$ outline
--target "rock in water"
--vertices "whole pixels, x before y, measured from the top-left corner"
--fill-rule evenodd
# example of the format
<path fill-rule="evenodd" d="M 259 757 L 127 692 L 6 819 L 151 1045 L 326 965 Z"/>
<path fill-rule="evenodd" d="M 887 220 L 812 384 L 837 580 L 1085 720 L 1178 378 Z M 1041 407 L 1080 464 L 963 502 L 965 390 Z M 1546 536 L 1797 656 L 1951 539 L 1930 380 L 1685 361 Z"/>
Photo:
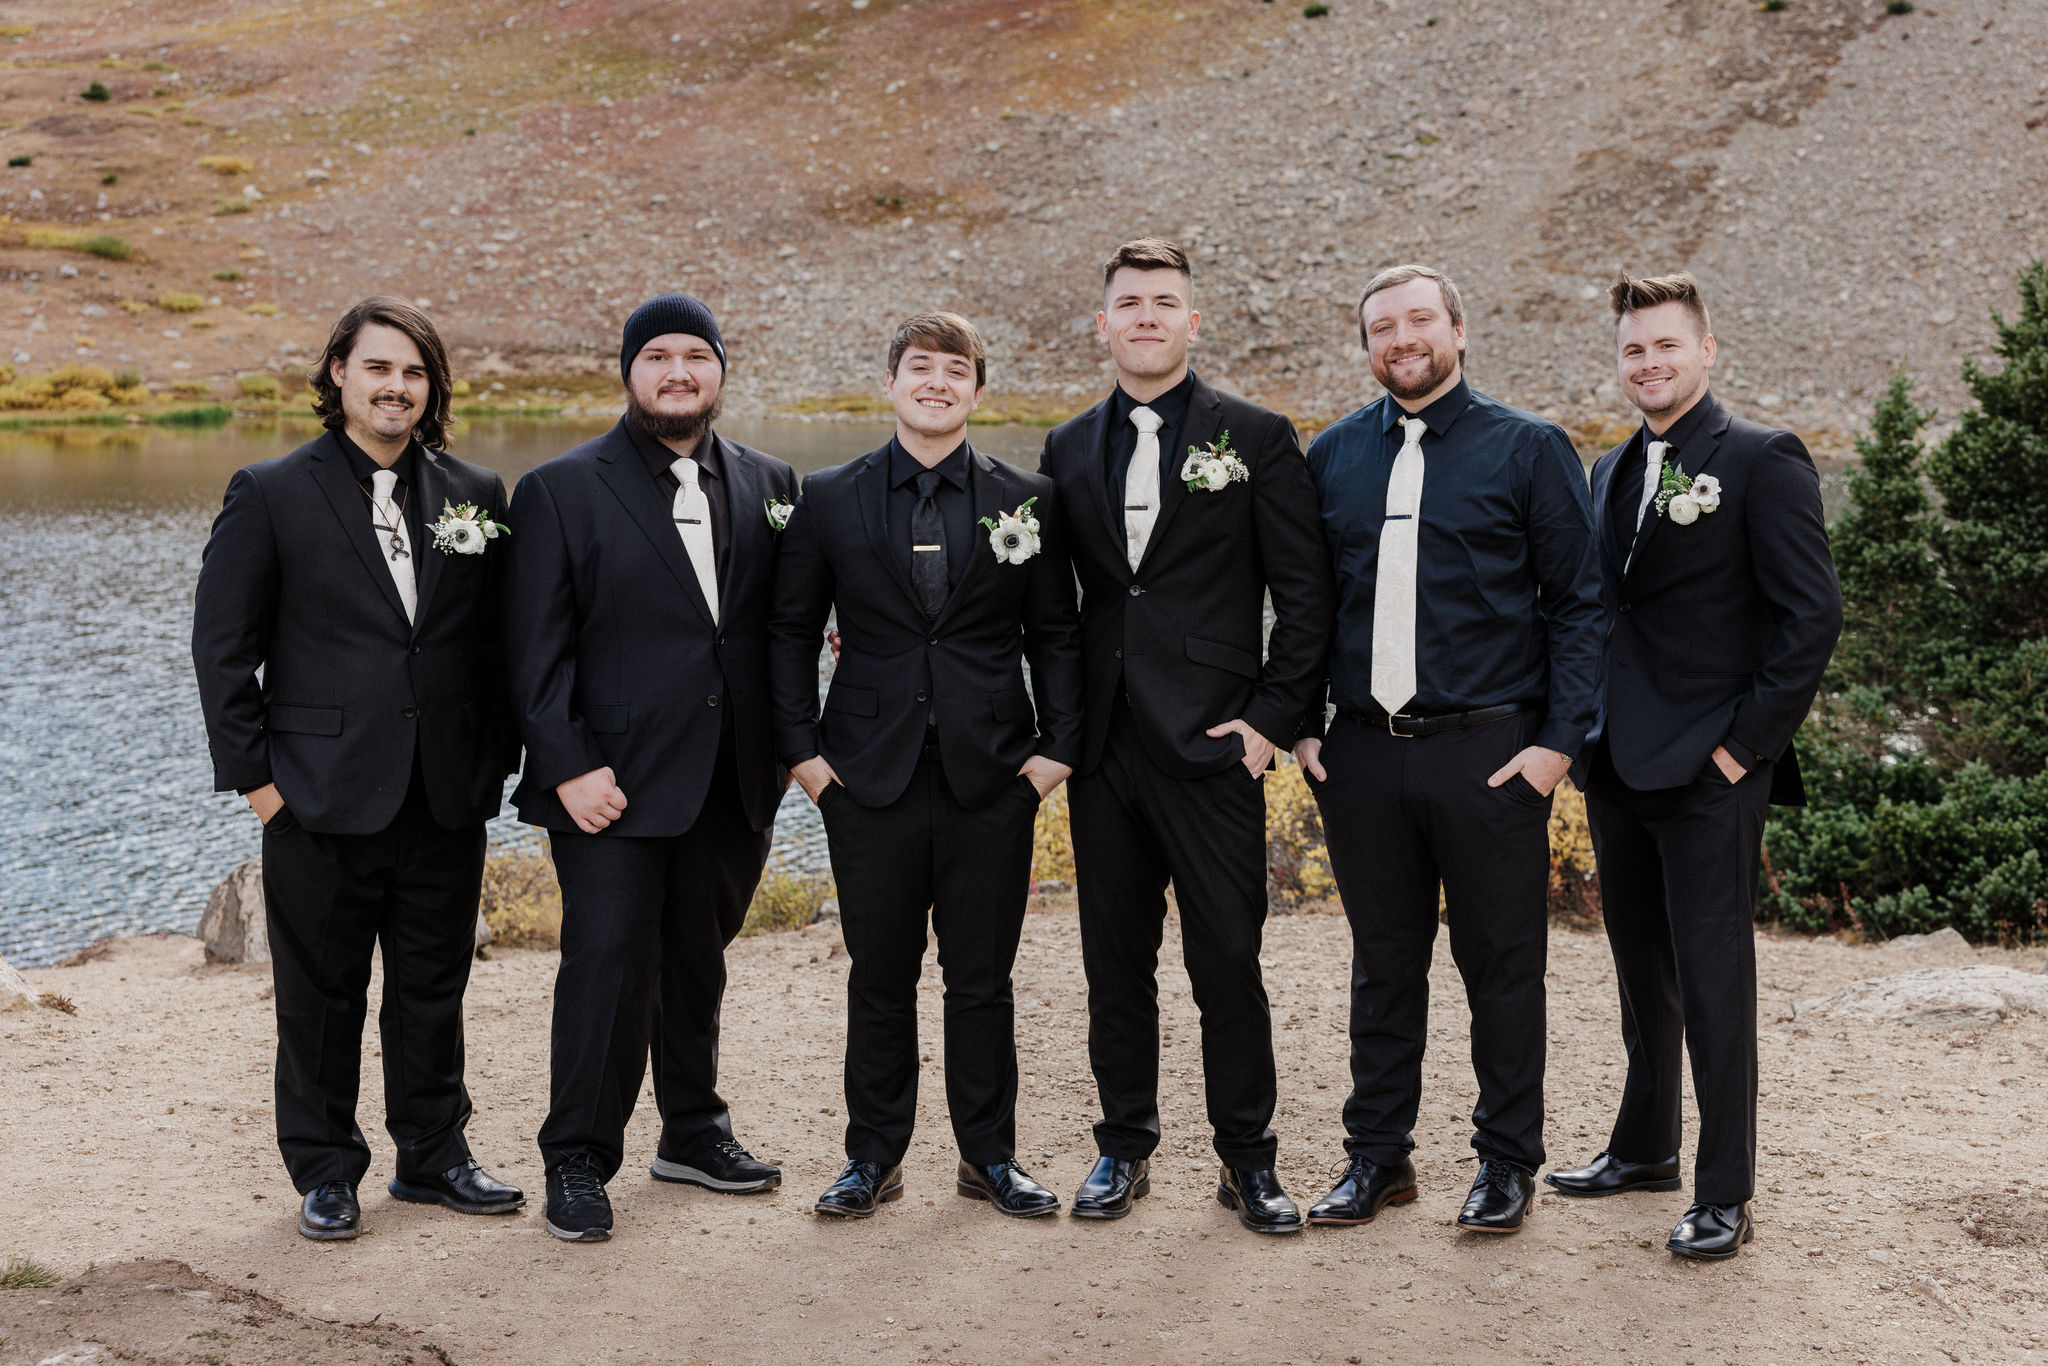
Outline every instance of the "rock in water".
<path fill-rule="evenodd" d="M 1830 995 L 1794 1002 L 1794 1017 L 1799 1020 L 1821 1019 L 1844 1023 L 1894 1022 L 1920 1026 L 1964 1025 L 1988 1027 L 2021 1012 L 2048 1013 L 2048 978 L 2002 966 L 1977 966 L 1925 969 L 1855 982 Z"/>
<path fill-rule="evenodd" d="M 37 1003 L 37 995 L 18 971 L 8 964 L 4 958 L 0 958 L 0 1012 L 33 1008 Z"/>
<path fill-rule="evenodd" d="M 209 963 L 270 963 L 260 857 L 242 862 L 214 889 L 202 914 L 198 929 Z"/>

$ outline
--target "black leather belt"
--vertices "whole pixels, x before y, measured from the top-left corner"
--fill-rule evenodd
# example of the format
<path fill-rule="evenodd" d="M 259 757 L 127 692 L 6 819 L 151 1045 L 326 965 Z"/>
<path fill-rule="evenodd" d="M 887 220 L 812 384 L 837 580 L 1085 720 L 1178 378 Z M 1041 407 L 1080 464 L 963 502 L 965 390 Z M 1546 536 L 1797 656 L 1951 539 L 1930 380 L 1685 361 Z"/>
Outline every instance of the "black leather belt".
<path fill-rule="evenodd" d="M 1414 738 L 1432 735 L 1443 731 L 1473 727 L 1512 717 L 1530 710 L 1525 704 L 1503 704 L 1460 713 L 1427 716 L 1402 714 L 1390 715 L 1377 709 L 1370 711 L 1339 710 L 1339 717 L 1376 728 L 1385 727 L 1389 734 L 1401 738 Z"/>

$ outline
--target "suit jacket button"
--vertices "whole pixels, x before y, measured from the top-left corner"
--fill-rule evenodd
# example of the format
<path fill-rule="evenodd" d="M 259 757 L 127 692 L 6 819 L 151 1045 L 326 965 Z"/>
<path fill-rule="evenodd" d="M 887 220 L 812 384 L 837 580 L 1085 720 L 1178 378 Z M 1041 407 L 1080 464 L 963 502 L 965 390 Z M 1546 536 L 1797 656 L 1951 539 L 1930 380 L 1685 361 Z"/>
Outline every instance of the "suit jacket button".
<path fill-rule="evenodd" d="M 711 695 L 707 697 L 707 706 L 715 708 L 720 705 L 720 699 L 718 695 Z"/>
<path fill-rule="evenodd" d="M 1142 590 L 1139 585 L 1134 584 L 1129 587 L 1129 596 L 1136 597 L 1141 594 Z"/>
<path fill-rule="evenodd" d="M 725 646 L 726 642 L 725 638 L 722 635 L 716 638 L 716 645 L 721 648 Z"/>
<path fill-rule="evenodd" d="M 929 637 L 927 643 L 933 646 L 937 645 L 939 642 L 937 636 Z"/>
<path fill-rule="evenodd" d="M 1631 603 L 1624 602 L 1619 604 L 1618 611 L 1622 613 L 1628 613 L 1631 609 Z"/>
<path fill-rule="evenodd" d="M 416 644 L 410 647 L 410 654 L 417 655 L 421 653 L 421 647 Z"/>
<path fill-rule="evenodd" d="M 1120 648 L 1114 651 L 1114 657 L 1121 660 L 1123 652 Z"/>
<path fill-rule="evenodd" d="M 402 710 L 402 715 L 408 719 L 412 719 L 416 717 L 419 709 L 415 706 L 407 706 Z"/>
<path fill-rule="evenodd" d="M 928 693 L 924 690 L 919 690 L 915 695 L 915 701 L 922 703 L 928 701 Z"/>

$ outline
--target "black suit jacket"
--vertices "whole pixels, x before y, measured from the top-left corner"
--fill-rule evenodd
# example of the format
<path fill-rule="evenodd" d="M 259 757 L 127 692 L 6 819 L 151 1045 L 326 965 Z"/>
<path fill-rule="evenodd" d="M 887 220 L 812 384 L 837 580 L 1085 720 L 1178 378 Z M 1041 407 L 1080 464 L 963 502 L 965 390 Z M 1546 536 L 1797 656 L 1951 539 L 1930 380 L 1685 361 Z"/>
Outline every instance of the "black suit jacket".
<path fill-rule="evenodd" d="M 730 725 L 745 816 L 756 831 L 771 824 L 788 781 L 770 742 L 765 624 L 774 584 L 777 534 L 766 516 L 768 502 L 793 500 L 797 479 L 789 464 L 715 434 L 727 486 L 730 538 L 719 581 L 720 619 L 715 625 L 664 496 L 622 421 L 610 431 L 527 473 L 515 489 L 504 629 L 516 715 L 529 757 L 514 798 L 521 820 L 553 830 L 577 829 L 554 791 L 561 782 L 609 765 L 629 804 L 606 835 L 678 836 L 694 826 L 714 773 L 723 729 Z"/>
<path fill-rule="evenodd" d="M 1111 506 L 1104 473 L 1109 399 L 1048 433 L 1041 464 L 1069 530 L 1073 568 L 1080 584 L 1087 723 L 1079 772 L 1089 773 L 1099 764 L 1119 687 L 1125 691 L 1146 754 L 1170 777 L 1195 778 L 1223 771 L 1245 752 L 1238 736 L 1208 737 L 1205 730 L 1238 716 L 1279 747 L 1290 746 L 1323 676 L 1335 604 L 1333 576 L 1319 518 L 1317 495 L 1289 420 L 1196 379 L 1181 429 L 1161 482 L 1161 508 L 1138 571 L 1129 569 L 1122 511 Z M 1226 430 L 1251 479 L 1215 492 L 1191 492 L 1178 474 L 1188 448 L 1218 440 Z M 1275 618 L 1262 649 L 1264 605 L 1269 592 Z"/>
<path fill-rule="evenodd" d="M 888 541 L 886 514 L 889 446 L 856 460 L 806 477 L 801 500 L 784 536 L 770 632 L 778 752 L 788 761 L 822 753 L 854 800 L 868 807 L 886 807 L 904 793 L 925 744 L 928 714 L 935 717 L 945 775 L 960 804 L 974 810 L 994 800 L 1033 753 L 1072 766 L 1079 754 L 1082 697 L 1077 614 L 1061 516 L 1047 480 L 969 449 L 969 492 L 975 517 L 994 519 L 1034 498 L 1041 539 L 1039 553 L 1019 564 L 1000 562 L 979 526 L 969 563 L 935 621 L 920 608 L 902 555 Z M 817 679 L 822 631 L 835 606 L 843 649 L 820 714 Z M 1027 692 L 1023 664 L 1030 660 L 1032 690 Z"/>
<path fill-rule="evenodd" d="M 1720 483 L 1720 508 L 1683 527 L 1651 508 L 1630 562 L 1647 436 L 1643 428 L 1599 460 L 1591 477 L 1607 624 L 1603 735 L 1618 774 L 1632 789 L 1655 790 L 1681 787 L 1697 778 L 1722 743 L 1745 764 L 1775 759 L 1772 801 L 1803 805 L 1804 789 L 1791 743 L 1811 705 L 1842 624 L 1841 597 L 1829 548 L 1816 469 L 1797 435 L 1731 416 L 1709 392 L 1697 433 L 1676 458 L 1688 475 L 1713 475 Z"/>
<path fill-rule="evenodd" d="M 195 597 L 192 648 L 218 790 L 248 790 L 273 782 L 301 825 L 324 834 L 369 834 L 394 820 L 411 782 L 415 750 L 434 820 L 451 830 L 481 823 L 499 812 L 505 775 L 518 766 L 518 746 L 503 690 L 504 670 L 496 623 L 509 542 L 492 539 L 480 555 L 443 554 L 426 535 L 413 545 L 417 593 L 415 623 L 408 623 L 365 497 L 336 435 L 327 432 L 281 458 L 245 467 L 233 475 L 204 552 Z M 444 454 L 417 449 L 418 500 L 427 526 L 451 503 L 474 503 L 494 520 L 505 521 L 505 489 L 495 473 Z"/>

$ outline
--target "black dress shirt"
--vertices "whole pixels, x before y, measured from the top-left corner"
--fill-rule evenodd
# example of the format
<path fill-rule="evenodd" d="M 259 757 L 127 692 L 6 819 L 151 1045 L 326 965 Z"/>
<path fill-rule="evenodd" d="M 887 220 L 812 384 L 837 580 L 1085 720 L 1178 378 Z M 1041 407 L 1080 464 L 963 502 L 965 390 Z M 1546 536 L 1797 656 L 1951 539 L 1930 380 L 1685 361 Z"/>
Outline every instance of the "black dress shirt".
<path fill-rule="evenodd" d="M 700 469 L 699 482 L 708 502 L 718 581 L 722 586 L 725 580 L 730 540 L 730 521 L 729 494 L 717 442 L 712 432 L 707 428 L 690 457 L 696 461 Z M 680 482 L 671 468 L 677 457 L 673 450 L 640 429 L 639 424 L 629 418 L 624 425 L 636 449 L 642 457 L 662 494 L 662 514 L 665 520 L 671 517 Z"/>
<path fill-rule="evenodd" d="M 968 482 L 967 442 L 963 442 L 932 468 L 941 476 L 933 497 L 944 529 L 949 588 L 957 586 L 967 566 L 974 542 L 987 539 L 977 534 Z M 917 476 L 927 468 L 892 438 L 889 453 L 886 523 L 889 541 L 907 573 L 912 561 L 911 536 L 912 518 L 920 500 L 916 486 Z"/>
<path fill-rule="evenodd" d="M 428 520 L 437 519 L 443 510 L 436 507 L 429 513 L 421 507 L 415 455 L 416 443 L 409 441 L 405 450 L 389 468 L 398 477 L 391 499 L 401 507 L 415 560 L 415 573 L 417 577 L 417 561 L 423 550 L 423 528 Z M 373 495 L 373 475 L 382 468 L 341 429 L 337 428 L 335 434 L 344 452 L 352 474 L 366 495 Z M 370 515 L 372 504 L 370 496 L 365 496 L 365 516 Z"/>
<path fill-rule="evenodd" d="M 1135 449 L 1138 432 L 1130 420 L 1130 413 L 1142 405 L 1151 409 L 1162 421 L 1157 433 L 1161 459 L 1160 488 L 1165 488 L 1184 463 L 1185 451 L 1176 459 L 1178 436 L 1183 426 L 1196 377 L 1190 370 L 1176 386 L 1143 405 L 1119 386 L 1113 393 L 1106 434 L 1105 475 L 1112 506 L 1122 509 L 1130 461 Z M 1116 525 L 1122 526 L 1121 512 Z"/>
<path fill-rule="evenodd" d="M 1427 423 L 1417 558 L 1417 690 L 1403 714 L 1438 716 L 1517 702 L 1547 713 L 1534 743 L 1575 756 L 1593 722 L 1597 705 L 1603 622 L 1590 497 L 1583 466 L 1565 434 L 1554 424 L 1475 392 L 1463 381 L 1418 415 Z M 1318 435 L 1307 456 L 1337 574 L 1338 608 L 1329 665 L 1331 699 L 1343 710 L 1377 714 L 1370 686 L 1378 553 L 1389 477 L 1405 437 L 1397 421 L 1407 414 L 1389 395 L 1347 416 Z M 1319 707 L 1305 721 L 1305 734 L 1321 735 L 1323 718 Z"/>
<path fill-rule="evenodd" d="M 1635 469 L 1631 472 L 1618 470 L 1610 489 L 1612 525 L 1636 528 L 1627 539 L 1630 546 L 1655 515 L 1654 509 L 1645 510 L 1640 527 L 1635 522 L 1637 508 L 1641 506 L 1644 466 L 1648 442 L 1658 439 L 1669 444 L 1664 456 L 1664 467 L 1683 466 L 1684 447 L 1699 431 L 1709 409 L 1715 405 L 1701 399 L 1660 437 L 1654 435 L 1644 426 Z"/>

